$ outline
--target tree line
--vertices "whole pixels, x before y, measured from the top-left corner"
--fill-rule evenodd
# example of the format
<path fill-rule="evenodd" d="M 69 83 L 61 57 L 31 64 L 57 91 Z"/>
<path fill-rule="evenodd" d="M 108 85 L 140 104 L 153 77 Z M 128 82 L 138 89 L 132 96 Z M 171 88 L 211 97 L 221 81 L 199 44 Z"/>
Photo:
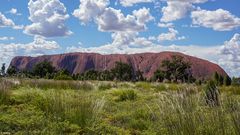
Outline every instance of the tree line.
<path fill-rule="evenodd" d="M 110 70 L 99 71 L 93 70 L 89 70 L 83 73 L 76 74 L 72 74 L 66 69 L 62 69 L 58 70 L 53 67 L 51 62 L 47 61 L 36 63 L 31 70 L 26 70 L 18 71 L 14 66 L 10 67 L 6 70 L 5 64 L 2 65 L 1 72 L 1 76 L 16 76 L 32 78 L 40 78 L 60 80 L 90 80 L 111 81 L 115 80 L 120 81 L 147 81 L 147 79 L 143 77 L 143 72 L 139 70 L 134 71 L 132 66 L 126 63 L 120 62 L 116 62 L 114 68 Z M 154 74 L 149 81 L 160 82 L 188 83 L 195 83 L 200 85 L 208 80 L 197 80 L 193 77 L 191 69 L 191 63 L 185 61 L 183 57 L 178 55 L 172 55 L 170 59 L 163 60 L 159 68 L 154 73 Z M 213 77 L 214 82 L 218 85 L 224 85 L 228 86 L 232 84 L 239 84 L 239 80 L 236 78 L 232 78 L 232 79 L 228 76 L 222 76 L 216 72 Z"/>

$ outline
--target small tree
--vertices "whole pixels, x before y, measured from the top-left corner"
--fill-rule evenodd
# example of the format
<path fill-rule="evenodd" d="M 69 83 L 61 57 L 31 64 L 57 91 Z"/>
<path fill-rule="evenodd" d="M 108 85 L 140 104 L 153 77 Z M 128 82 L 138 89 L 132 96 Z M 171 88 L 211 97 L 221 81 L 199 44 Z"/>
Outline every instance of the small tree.
<path fill-rule="evenodd" d="M 12 76 L 16 74 L 17 74 L 17 70 L 15 66 L 10 66 L 7 70 L 7 75 Z"/>
<path fill-rule="evenodd" d="M 154 72 L 154 75 L 153 80 L 159 82 L 163 82 L 164 78 L 164 72 L 160 70 L 158 70 Z"/>
<path fill-rule="evenodd" d="M 167 59 L 162 61 L 162 66 L 161 64 L 162 70 L 162 71 L 164 74 L 164 79 L 166 79 L 175 82 L 179 81 L 184 82 L 191 82 L 191 80 L 194 80 L 192 75 L 191 68 L 191 64 L 188 62 L 184 61 L 184 58 L 181 56 L 177 55 L 173 55 L 172 57 L 171 55 L 171 60 Z"/>
<path fill-rule="evenodd" d="M 84 77 L 85 79 L 83 80 L 98 80 L 99 78 L 99 72 L 94 70 L 89 70 L 84 73 Z"/>
<path fill-rule="evenodd" d="M 224 79 L 224 85 L 226 86 L 230 86 L 232 82 L 231 78 L 229 76 L 225 76 Z"/>
<path fill-rule="evenodd" d="M 111 74 L 113 73 L 107 70 L 105 70 L 99 73 L 100 80 L 108 81 L 112 81 L 114 78 L 113 74 Z"/>
<path fill-rule="evenodd" d="M 131 66 L 125 63 L 120 62 L 116 62 L 115 65 L 115 67 L 111 70 L 115 78 L 116 79 L 122 81 L 128 81 L 132 80 L 133 76 L 133 74 L 132 76 L 133 71 Z"/>
<path fill-rule="evenodd" d="M 42 78 L 46 77 L 47 74 L 53 74 L 55 72 L 55 68 L 52 66 L 51 62 L 45 61 L 38 63 L 33 67 L 33 74 L 34 76 L 38 76 L 38 77 Z"/>
<path fill-rule="evenodd" d="M 73 79 L 68 70 L 64 69 L 65 70 L 61 70 L 56 73 L 54 77 L 55 80 L 73 80 Z"/>

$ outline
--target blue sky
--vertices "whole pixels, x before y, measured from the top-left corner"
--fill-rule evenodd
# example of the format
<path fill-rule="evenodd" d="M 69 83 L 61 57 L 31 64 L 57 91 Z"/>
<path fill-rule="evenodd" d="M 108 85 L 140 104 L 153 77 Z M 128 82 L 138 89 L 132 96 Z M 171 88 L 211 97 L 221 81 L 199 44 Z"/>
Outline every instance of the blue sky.
<path fill-rule="evenodd" d="M 23 55 L 37 56 L 40 55 L 73 52 L 95 52 L 104 54 L 117 53 L 134 53 L 149 52 L 176 51 L 209 60 L 220 65 L 232 76 L 240 76 L 240 8 L 240 0 L 130 0 L 59 0 L 2 0 L 0 8 L 0 62 L 4 62 L 9 63 L 14 56 Z"/>

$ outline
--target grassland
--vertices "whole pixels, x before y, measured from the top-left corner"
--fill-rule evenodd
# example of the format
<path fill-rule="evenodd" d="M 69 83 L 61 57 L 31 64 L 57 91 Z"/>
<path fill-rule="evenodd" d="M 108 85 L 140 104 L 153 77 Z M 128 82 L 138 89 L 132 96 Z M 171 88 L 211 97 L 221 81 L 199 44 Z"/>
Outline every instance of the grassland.
<path fill-rule="evenodd" d="M 0 82 L 0 134 L 41 134 L 45 135 L 50 134 L 87 134 L 91 135 L 98 134 L 129 135 L 127 134 L 146 135 L 196 135 L 200 134 L 207 135 L 219 135 L 223 134 L 236 135 L 240 135 L 240 88 L 231 86 L 229 87 L 219 87 L 220 93 L 220 106 L 207 106 L 204 91 L 205 85 L 199 86 L 191 84 L 166 84 L 139 82 L 135 83 L 123 82 L 109 82 L 89 81 L 85 82 L 73 81 L 30 80 L 2 79 Z"/>

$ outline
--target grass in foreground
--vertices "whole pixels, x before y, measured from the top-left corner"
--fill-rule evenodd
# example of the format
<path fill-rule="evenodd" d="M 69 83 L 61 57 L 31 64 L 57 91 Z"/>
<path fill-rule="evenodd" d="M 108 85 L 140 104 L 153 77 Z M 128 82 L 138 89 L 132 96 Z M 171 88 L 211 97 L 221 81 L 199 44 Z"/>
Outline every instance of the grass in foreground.
<path fill-rule="evenodd" d="M 240 134 L 240 89 L 237 87 L 221 87 L 220 106 L 211 107 L 206 104 L 205 98 L 203 90 L 203 86 L 167 84 L 149 83 L 142 82 L 134 83 L 100 82 L 52 81 L 46 80 L 0 80 L 0 134 L 92 134 L 123 134 L 121 135 L 133 134 L 158 135 L 167 134 L 171 135 L 186 134 L 192 135 L 196 134 L 227 134 L 236 135 Z"/>

